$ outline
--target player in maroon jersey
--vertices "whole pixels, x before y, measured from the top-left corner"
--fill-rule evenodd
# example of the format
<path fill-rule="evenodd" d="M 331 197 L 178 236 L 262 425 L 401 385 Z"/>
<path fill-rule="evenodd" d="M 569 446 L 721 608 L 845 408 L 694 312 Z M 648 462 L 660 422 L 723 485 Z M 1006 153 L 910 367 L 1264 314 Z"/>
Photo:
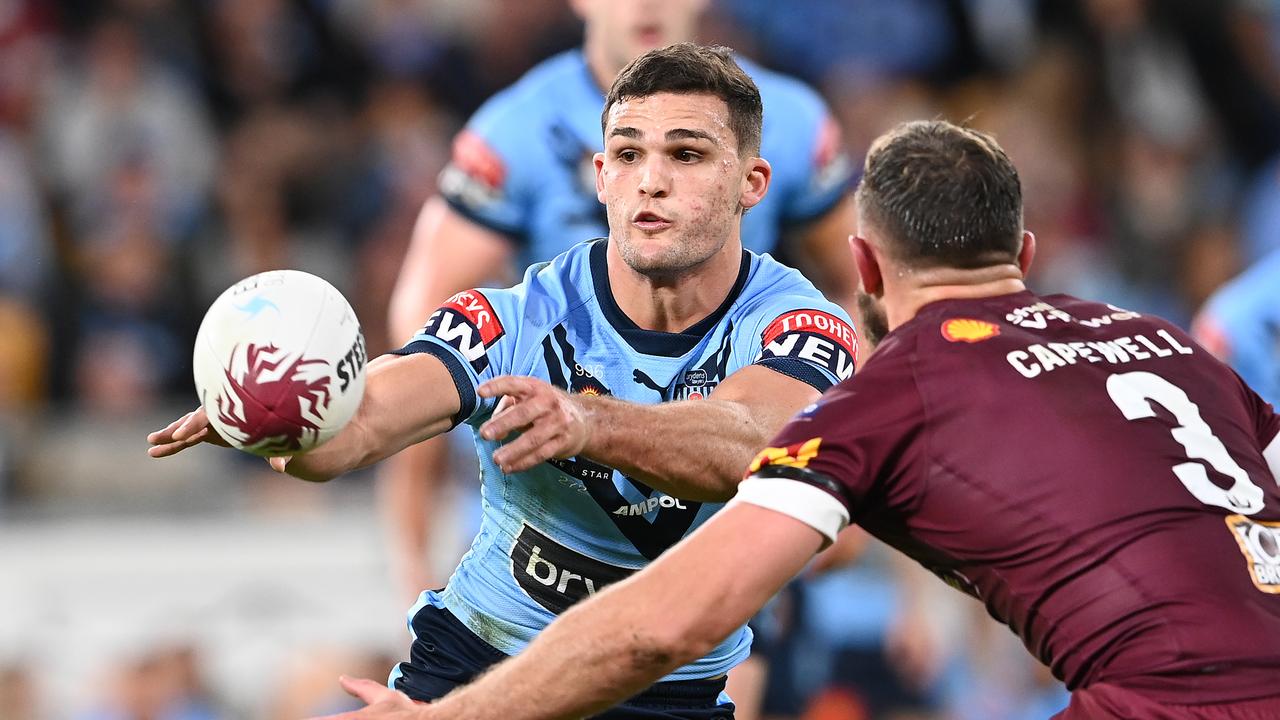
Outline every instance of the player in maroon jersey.
<path fill-rule="evenodd" d="M 365 718 L 397 707 L 425 718 L 572 718 L 606 707 L 710 647 L 747 617 L 847 523 L 855 522 L 987 605 L 1074 693 L 1061 718 L 1279 718 L 1280 697 L 1280 417 L 1233 373 L 1168 321 L 1070 297 L 1033 295 L 1022 282 L 1034 252 L 1034 237 L 1023 231 L 1017 171 L 991 137 L 943 122 L 916 122 L 898 127 L 873 145 L 858 192 L 860 236 L 852 240 L 864 291 L 860 304 L 864 332 L 885 337 L 863 369 L 796 417 L 756 460 L 731 505 L 648 568 L 566 613 L 520 656 L 431 707 L 411 708 L 384 689 L 346 680 L 348 688 L 373 704 Z"/>

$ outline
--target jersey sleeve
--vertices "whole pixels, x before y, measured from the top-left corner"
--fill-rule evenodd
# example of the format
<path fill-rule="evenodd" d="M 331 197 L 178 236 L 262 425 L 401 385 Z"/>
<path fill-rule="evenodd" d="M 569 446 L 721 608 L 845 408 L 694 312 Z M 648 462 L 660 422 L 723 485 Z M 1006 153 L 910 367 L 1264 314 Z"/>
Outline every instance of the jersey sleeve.
<path fill-rule="evenodd" d="M 425 352 L 439 358 L 449 371 L 459 395 L 461 407 L 453 422 L 455 426 L 463 422 L 475 424 L 488 416 L 496 401 L 479 399 L 476 390 L 479 385 L 490 379 L 510 373 L 516 348 L 517 321 L 520 316 L 519 298 L 513 291 L 497 290 L 468 290 L 452 296 L 433 313 L 424 327 L 403 347 L 391 353 L 402 355 Z"/>
<path fill-rule="evenodd" d="M 790 296 L 771 303 L 760 315 L 761 322 L 757 334 L 756 356 L 752 362 L 809 384 L 820 392 L 826 392 L 832 385 L 852 377 L 857 355 L 857 336 L 846 312 L 838 306 L 823 299 L 814 291 L 814 297 Z"/>
<path fill-rule="evenodd" d="M 540 164 L 536 154 L 546 143 L 531 140 L 530 119 L 517 103 L 521 95 L 511 89 L 493 97 L 481 107 L 454 139 L 450 159 L 439 178 L 440 192 L 452 209 L 468 219 L 517 241 L 523 240 L 530 222 L 529 188 L 532 174 Z"/>
<path fill-rule="evenodd" d="M 924 454 L 923 445 L 925 414 L 909 363 L 886 357 L 873 359 L 855 378 L 837 387 L 797 415 L 753 461 L 734 501 L 763 506 L 802 521 L 831 540 L 845 525 L 883 506 L 909 503 L 924 475 L 917 466 Z"/>
<path fill-rule="evenodd" d="M 775 93 L 782 99 L 766 98 L 766 122 L 775 122 L 785 127 L 777 134 L 779 147 L 769 150 L 795 160 L 795 170 L 781 178 L 780 192 L 783 201 L 782 218 L 786 224 L 803 224 L 824 215 L 840 201 L 851 187 L 854 174 L 854 165 L 846 152 L 840 127 L 823 100 L 816 92 L 798 82 L 792 81 Z M 783 111 L 772 111 L 781 104 Z"/>

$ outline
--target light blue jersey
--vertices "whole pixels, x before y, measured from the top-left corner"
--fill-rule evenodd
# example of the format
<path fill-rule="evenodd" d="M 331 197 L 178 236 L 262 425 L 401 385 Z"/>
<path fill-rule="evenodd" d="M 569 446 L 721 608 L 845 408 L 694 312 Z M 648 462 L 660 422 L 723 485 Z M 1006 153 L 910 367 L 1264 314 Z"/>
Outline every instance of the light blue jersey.
<path fill-rule="evenodd" d="M 456 211 L 480 224 L 511 237 L 519 246 L 519 268 L 554 257 L 576 242 L 607 235 L 605 209 L 596 196 L 592 156 L 602 148 L 601 112 L 605 98 L 578 49 L 547 59 L 482 106 L 455 140 L 452 160 L 440 176 L 440 191 Z M 849 187 L 853 167 L 842 149 L 839 130 L 820 97 L 804 84 L 736 58 L 760 89 L 764 110 L 761 155 L 772 164 L 773 173 L 768 194 L 742 221 L 742 245 L 756 253 L 778 252 L 779 234 L 784 227 L 816 219 L 832 208 Z"/>
<path fill-rule="evenodd" d="M 428 352 L 444 360 L 456 383 L 463 406 L 456 420 L 477 428 L 492 415 L 497 401 L 478 398 L 475 389 L 484 381 L 506 374 L 541 378 L 572 393 L 607 395 L 638 403 L 703 398 L 739 368 L 758 363 L 823 390 L 853 373 L 856 343 L 846 314 L 796 272 L 769 258 L 744 251 L 738 280 L 719 309 L 681 334 L 638 329 L 617 307 L 608 282 L 605 239 L 579 244 L 553 260 L 530 267 L 522 283 L 510 289 L 466 291 L 448 300 L 400 353 Z M 580 458 L 550 461 L 524 472 L 505 475 L 490 457 L 500 444 L 474 435 L 481 468 L 483 516 L 480 531 L 441 595 L 426 592 L 409 617 L 425 604 L 442 604 L 475 634 L 505 654 L 517 654 L 560 612 L 603 587 L 634 572 L 693 530 L 722 506 L 674 498 L 600 464 Z M 743 627 L 705 657 L 674 672 L 667 680 L 701 679 L 721 675 L 748 655 L 751 634 Z"/>
<path fill-rule="evenodd" d="M 1274 250 L 1237 277 L 1223 286 L 1210 298 L 1193 324 L 1193 335 L 1204 346 L 1235 369 L 1250 387 L 1268 402 L 1280 407 L 1280 250 Z"/>

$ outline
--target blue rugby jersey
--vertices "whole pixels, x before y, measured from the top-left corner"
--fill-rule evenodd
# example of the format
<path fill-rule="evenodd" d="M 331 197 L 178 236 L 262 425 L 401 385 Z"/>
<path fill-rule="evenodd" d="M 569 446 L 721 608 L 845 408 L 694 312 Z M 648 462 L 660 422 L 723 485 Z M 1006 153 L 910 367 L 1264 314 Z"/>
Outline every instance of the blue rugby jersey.
<path fill-rule="evenodd" d="M 454 141 L 452 160 L 440 176 L 440 190 L 453 209 L 475 222 L 511 237 L 517 243 L 519 268 L 553 257 L 575 243 L 608 234 L 605 210 L 596 195 L 592 156 L 602 148 L 601 113 L 605 98 L 578 49 L 549 58 L 484 104 Z M 812 220 L 832 209 L 849 187 L 854 167 L 844 153 L 838 127 L 821 98 L 802 82 L 764 69 L 739 57 L 737 61 L 758 85 L 764 108 L 761 155 L 774 167 L 769 193 L 742 221 L 743 246 L 757 253 L 776 252 L 783 227 Z"/>
<path fill-rule="evenodd" d="M 1242 274 L 1220 288 L 1207 302 L 1193 324 L 1192 335 L 1205 347 L 1233 367 L 1246 383 L 1267 402 L 1280 406 L 1280 250 L 1275 250 L 1261 259 Z"/>
<path fill-rule="evenodd" d="M 827 300 L 800 274 L 767 257 L 744 251 L 739 277 L 721 307 L 681 334 L 638 329 L 616 306 L 608 281 L 605 239 L 579 244 L 550 262 L 531 266 L 521 284 L 504 290 L 470 290 L 449 299 L 400 353 L 428 352 L 442 359 L 450 370 L 463 402 L 457 420 L 478 429 L 491 415 L 498 401 L 478 398 L 474 388 L 489 379 L 506 374 L 537 377 L 573 393 L 608 395 L 643 404 L 705 397 L 728 376 L 746 365 L 762 364 L 823 390 L 852 374 L 857 342 L 844 310 Z M 504 653 L 516 654 L 561 611 L 607 584 L 628 576 L 697 527 L 722 505 L 671 498 L 602 464 L 580 458 L 549 461 L 522 473 L 504 474 L 490 457 L 500 444 L 474 434 L 481 469 L 483 512 L 480 531 L 441 595 L 425 592 L 409 618 L 424 604 L 443 604 L 478 636 Z M 749 652 L 751 632 L 743 627 L 707 656 L 671 674 L 668 681 L 715 677 L 740 662 Z"/>

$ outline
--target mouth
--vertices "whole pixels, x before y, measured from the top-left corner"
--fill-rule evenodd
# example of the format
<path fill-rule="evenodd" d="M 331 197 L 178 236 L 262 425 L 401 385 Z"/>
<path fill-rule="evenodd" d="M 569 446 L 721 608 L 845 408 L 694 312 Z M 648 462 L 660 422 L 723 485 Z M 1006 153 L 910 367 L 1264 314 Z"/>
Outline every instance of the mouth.
<path fill-rule="evenodd" d="M 668 228 L 673 225 L 672 221 L 651 211 L 640 211 L 634 215 L 631 222 L 634 227 L 646 232 L 659 232 Z"/>
<path fill-rule="evenodd" d="M 644 46 L 653 48 L 666 44 L 663 31 L 661 25 L 643 25 L 635 29 L 635 36 L 638 42 Z"/>

